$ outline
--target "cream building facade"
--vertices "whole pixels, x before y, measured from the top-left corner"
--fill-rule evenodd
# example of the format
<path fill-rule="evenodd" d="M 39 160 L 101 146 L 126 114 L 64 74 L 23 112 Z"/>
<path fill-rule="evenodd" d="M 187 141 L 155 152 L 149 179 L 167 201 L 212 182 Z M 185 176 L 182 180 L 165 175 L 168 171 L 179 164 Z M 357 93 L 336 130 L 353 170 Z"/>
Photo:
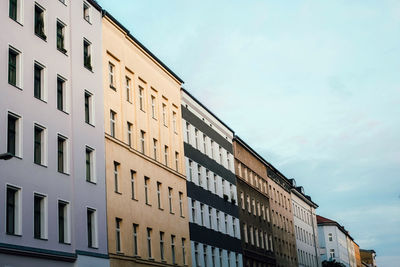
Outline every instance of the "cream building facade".
<path fill-rule="evenodd" d="M 104 11 L 103 22 L 103 49 L 104 97 L 106 164 L 107 207 L 110 266 L 181 266 L 190 265 L 191 259 L 183 143 L 181 124 L 181 104 L 180 91 L 182 80 L 171 71 L 149 51 L 142 45 L 117 21 L 108 13 Z"/>

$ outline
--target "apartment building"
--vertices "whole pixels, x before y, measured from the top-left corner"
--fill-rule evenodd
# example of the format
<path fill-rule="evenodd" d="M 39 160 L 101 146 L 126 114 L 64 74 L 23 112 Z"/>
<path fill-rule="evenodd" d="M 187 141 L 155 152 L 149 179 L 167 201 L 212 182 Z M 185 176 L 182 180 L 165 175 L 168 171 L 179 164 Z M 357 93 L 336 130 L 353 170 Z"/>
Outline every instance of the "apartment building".
<path fill-rule="evenodd" d="M 59 1 L 31 0 L 7 0 L 0 3 L 0 24 L 8 31 L 0 36 L 0 51 L 1 71 L 6 79 L 1 79 L 0 102 L 0 151 L 14 154 L 14 159 L 0 162 L 0 196 L 0 214 L 4 215 L 0 221 L 0 266 L 109 266 L 107 254 L 104 165 L 104 135 L 102 111 L 103 107 L 101 39 L 101 9 L 94 1 L 70 0 Z"/>
<path fill-rule="evenodd" d="M 376 252 L 372 249 L 368 250 L 364 249 L 360 249 L 361 260 L 363 265 L 365 266 L 372 267 L 377 267 L 376 258 Z"/>
<path fill-rule="evenodd" d="M 236 135 L 233 142 L 235 162 L 235 171 L 237 179 L 237 190 L 239 198 L 239 216 L 242 241 L 243 259 L 243 263 L 245 267 L 261 266 L 265 267 L 276 266 L 276 260 L 274 252 L 272 226 L 270 216 L 270 209 L 266 168 L 264 159 L 260 156 L 249 146 L 241 139 Z"/>
<path fill-rule="evenodd" d="M 337 222 L 327 218 L 317 215 L 318 231 L 319 242 L 320 250 L 320 257 L 322 262 L 327 261 L 335 261 L 343 264 L 347 267 L 351 266 L 350 265 L 350 258 L 348 247 L 348 243 L 347 238 L 350 237 L 349 233 Z"/>
<path fill-rule="evenodd" d="M 294 220 L 291 197 L 291 184 L 288 179 L 270 164 L 266 164 L 267 172 L 268 193 L 270 197 L 270 204 L 274 243 L 274 248 L 277 262 L 277 266 L 285 267 L 298 266 L 296 243 L 293 220 Z"/>
<path fill-rule="evenodd" d="M 297 250 L 298 262 L 299 266 L 310 267 L 320 267 L 321 263 L 319 257 L 318 228 L 317 229 L 316 212 L 317 204 L 313 202 L 310 196 L 306 195 L 302 186 L 297 186 L 295 179 L 290 179 L 292 186 L 291 193 L 292 207 L 294 218 L 295 233 Z"/>
<path fill-rule="evenodd" d="M 353 240 L 354 251 L 356 262 L 356 266 L 358 267 L 362 267 L 361 257 L 359 245 L 355 242 Z"/>
<path fill-rule="evenodd" d="M 242 257 L 237 199 L 236 178 L 234 172 L 234 160 L 232 142 L 234 132 L 187 91 L 182 88 L 182 129 L 184 137 L 184 147 L 187 183 L 188 204 L 190 211 L 190 239 L 192 251 L 192 266 L 212 266 L 225 267 L 242 266 Z"/>
<path fill-rule="evenodd" d="M 104 11 L 103 22 L 103 65 L 105 133 L 106 159 L 107 211 L 110 266 L 183 266 L 190 265 L 191 259 L 189 233 L 189 218 L 187 200 L 182 129 L 180 88 L 183 81 L 132 36 L 129 31 L 108 13 Z"/>

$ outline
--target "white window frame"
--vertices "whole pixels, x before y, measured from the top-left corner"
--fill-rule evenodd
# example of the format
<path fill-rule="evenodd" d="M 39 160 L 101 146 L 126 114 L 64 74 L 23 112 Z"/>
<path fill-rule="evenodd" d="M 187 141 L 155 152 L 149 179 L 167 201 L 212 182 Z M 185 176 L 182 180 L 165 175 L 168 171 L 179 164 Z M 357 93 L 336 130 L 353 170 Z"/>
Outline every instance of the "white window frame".
<path fill-rule="evenodd" d="M 64 163 L 63 161 L 64 169 L 62 173 L 67 174 L 71 173 L 70 172 L 70 162 L 69 158 L 70 152 L 69 138 L 66 136 L 62 134 L 58 133 L 57 136 L 57 142 L 58 142 L 58 138 L 60 138 L 64 140 L 63 147 L 64 156 L 63 157 Z M 57 151 L 58 149 L 58 144 L 57 145 Z M 57 159 L 58 161 L 58 156 Z"/>
<path fill-rule="evenodd" d="M 23 136 L 22 138 L 23 132 L 23 125 L 22 116 L 19 115 L 14 112 L 7 110 L 7 123 L 6 132 L 4 136 L 8 136 L 8 118 L 10 116 L 16 118 L 16 128 L 15 153 L 15 157 L 22 158 L 23 158 Z M 8 145 L 8 137 L 7 138 L 7 147 Z"/>
<path fill-rule="evenodd" d="M 35 128 L 37 127 L 42 129 L 41 142 L 42 146 L 41 147 L 41 161 L 40 165 L 43 166 L 47 166 L 48 162 L 48 152 L 47 154 L 48 148 L 48 143 L 47 128 L 44 126 L 36 122 L 34 122 L 33 127 L 33 135 L 35 134 Z M 33 154 L 35 150 L 35 143 L 33 142 Z M 33 141 L 35 137 L 33 136 Z"/>
<path fill-rule="evenodd" d="M 41 98 L 35 98 L 45 102 L 47 103 L 48 99 L 48 86 L 47 79 L 48 81 L 47 74 L 47 69 L 45 65 L 35 60 L 34 61 L 34 66 L 33 71 L 36 65 L 41 68 Z M 33 72 L 34 74 L 34 71 Z"/>
<path fill-rule="evenodd" d="M 42 198 L 41 208 L 42 212 L 41 217 L 41 235 L 40 239 L 47 239 L 48 237 L 48 196 L 45 194 L 34 191 L 33 194 L 34 197 L 37 196 Z M 33 225 L 33 233 L 34 231 L 34 223 Z M 33 207 L 33 212 L 34 212 L 34 208 Z M 33 214 L 33 219 L 34 217 L 34 213 Z"/>
<path fill-rule="evenodd" d="M 86 210 L 88 211 L 89 210 L 93 212 L 92 217 L 93 215 L 92 222 L 92 246 L 88 246 L 91 248 L 97 248 L 99 247 L 98 242 L 98 222 L 97 211 L 95 208 L 88 206 L 86 206 Z"/>
<path fill-rule="evenodd" d="M 8 48 L 7 61 L 7 77 L 8 75 L 8 71 L 9 71 L 8 67 L 9 57 L 9 51 L 11 50 L 15 53 L 17 54 L 16 59 L 16 87 L 21 90 L 23 89 L 23 66 L 22 51 L 16 48 L 11 45 L 10 44 Z M 7 78 L 7 83 L 11 85 L 12 84 L 8 83 L 8 76 Z M 20 1 L 22 0 L 17 0 Z"/>
<path fill-rule="evenodd" d="M 85 145 L 85 162 L 86 160 L 86 151 L 89 150 L 90 150 L 90 170 L 91 176 L 89 181 L 87 182 L 97 183 L 96 168 L 96 156 L 95 152 L 96 150 L 88 145 Z M 86 176 L 86 162 L 85 164 L 85 178 Z"/>
<path fill-rule="evenodd" d="M 63 244 L 71 244 L 71 217 L 70 206 L 70 202 L 65 200 L 61 199 L 58 198 L 57 205 L 57 226 L 58 224 L 58 206 L 60 202 L 64 202 L 62 203 L 66 204 L 66 209 L 64 212 L 64 218 L 67 218 L 64 220 L 66 223 L 66 225 L 64 225 L 64 240 Z M 57 228 L 57 234 L 58 232 L 58 226 Z"/>
<path fill-rule="evenodd" d="M 15 218 L 14 219 L 15 223 L 14 227 L 15 231 L 12 235 L 17 235 L 22 236 L 22 208 L 23 210 L 22 201 L 22 187 L 17 186 L 6 182 L 5 187 L 5 196 L 4 194 L 5 201 L 5 205 L 7 205 L 7 188 L 11 188 L 17 191 L 16 194 L 17 194 L 15 198 L 16 202 Z M 7 208 L 5 208 L 5 215 L 4 217 L 6 220 L 7 216 Z M 6 223 L 4 223 L 4 227 L 6 233 L 7 232 Z"/>
<path fill-rule="evenodd" d="M 94 94 L 91 92 L 87 90 L 85 90 L 84 96 L 84 100 L 85 102 L 85 97 L 88 96 L 89 104 L 89 121 L 85 123 L 88 123 L 90 125 L 95 126 L 95 120 L 94 103 Z"/>

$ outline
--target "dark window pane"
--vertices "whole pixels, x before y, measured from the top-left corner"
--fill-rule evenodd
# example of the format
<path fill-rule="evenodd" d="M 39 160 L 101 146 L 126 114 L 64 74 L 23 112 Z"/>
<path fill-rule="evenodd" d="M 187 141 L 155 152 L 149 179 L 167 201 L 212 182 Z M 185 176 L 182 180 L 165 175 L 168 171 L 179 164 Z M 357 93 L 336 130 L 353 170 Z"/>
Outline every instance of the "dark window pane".
<path fill-rule="evenodd" d="M 87 181 L 91 181 L 91 151 L 87 149 L 86 152 L 86 179 Z"/>
<path fill-rule="evenodd" d="M 16 126 L 17 118 L 13 117 L 15 116 L 8 115 L 8 131 L 7 148 L 7 152 L 12 154 L 15 155 L 16 151 Z"/>
<path fill-rule="evenodd" d="M 66 204 L 59 202 L 58 205 L 58 215 L 59 219 L 58 219 L 59 237 L 59 242 L 64 243 L 65 243 L 65 234 L 64 236 L 65 228 L 65 219 L 64 214 L 66 206 Z"/>
<path fill-rule="evenodd" d="M 35 23 L 35 34 L 36 34 L 41 37 L 41 38 L 46 39 L 46 37 L 44 31 L 44 12 L 40 7 L 36 6 L 35 7 L 35 15 L 34 19 Z"/>
<path fill-rule="evenodd" d="M 58 49 L 65 53 L 66 51 L 64 47 L 64 32 L 63 34 L 64 25 L 59 22 L 57 22 L 57 49 Z"/>
<path fill-rule="evenodd" d="M 42 146 L 41 142 L 42 132 L 43 130 L 37 127 L 35 127 L 34 134 L 34 161 L 36 164 L 40 164 L 42 163 L 41 156 L 41 146 Z"/>
<path fill-rule="evenodd" d="M 15 234 L 15 207 L 16 203 L 15 202 L 16 194 L 16 190 L 11 188 L 7 188 L 7 203 L 6 226 L 6 230 L 7 234 Z"/>
<path fill-rule="evenodd" d="M 64 172 L 64 143 L 66 141 L 61 138 L 58 138 L 58 171 L 62 173 Z"/>
<path fill-rule="evenodd" d="M 90 96 L 87 94 L 85 94 L 85 121 L 86 123 L 90 123 L 90 119 L 89 106 Z"/>
<path fill-rule="evenodd" d="M 64 109 L 64 96 L 63 92 L 64 88 L 64 81 L 62 79 L 58 78 L 57 81 L 57 107 L 58 109 L 63 111 Z"/>
<path fill-rule="evenodd" d="M 8 78 L 8 82 L 13 85 L 16 86 L 16 81 L 17 75 L 16 71 L 17 59 L 18 54 L 14 51 L 10 49 L 9 50 L 9 61 Z"/>
<path fill-rule="evenodd" d="M 35 64 L 34 71 L 34 96 L 39 99 L 41 99 L 42 95 L 41 94 L 42 88 L 41 88 L 42 68 L 39 66 Z"/>
<path fill-rule="evenodd" d="M 10 0 L 9 3 L 9 17 L 14 20 L 17 20 L 17 0 Z"/>
<path fill-rule="evenodd" d="M 92 223 L 93 225 L 92 219 L 93 211 L 89 210 L 87 210 L 87 225 L 88 241 L 88 245 L 89 247 L 93 247 L 92 232 Z"/>
<path fill-rule="evenodd" d="M 41 238 L 41 204 L 42 198 L 38 196 L 35 196 L 34 199 L 34 237 L 37 238 Z"/>

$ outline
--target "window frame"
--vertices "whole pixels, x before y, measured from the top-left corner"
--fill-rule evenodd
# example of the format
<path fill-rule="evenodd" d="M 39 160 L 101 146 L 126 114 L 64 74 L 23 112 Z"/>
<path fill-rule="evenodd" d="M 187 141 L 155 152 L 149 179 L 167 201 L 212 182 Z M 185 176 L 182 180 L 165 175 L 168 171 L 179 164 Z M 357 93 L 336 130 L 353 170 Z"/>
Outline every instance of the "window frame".
<path fill-rule="evenodd" d="M 34 123 L 33 128 L 34 136 L 33 143 L 34 163 L 41 166 L 47 166 L 48 161 L 47 144 L 47 128 L 37 123 Z M 36 147 L 37 143 L 36 138 L 36 129 L 38 129 L 41 131 L 40 134 L 40 162 L 37 161 L 36 156 Z"/>
<path fill-rule="evenodd" d="M 5 225 L 6 233 L 8 235 L 21 236 L 22 234 L 22 208 L 23 210 L 22 203 L 22 188 L 8 183 L 6 183 L 5 186 L 6 191 L 5 198 L 6 199 L 5 204 L 5 216 L 6 221 Z M 12 225 L 13 232 L 9 231 L 9 212 L 8 207 L 9 209 L 8 199 L 9 201 L 8 194 L 8 189 L 13 190 L 15 195 L 14 194 L 13 211 L 13 219 L 12 217 L 13 227 Z"/>
<path fill-rule="evenodd" d="M 85 147 L 85 178 L 87 182 L 95 184 L 97 183 L 96 170 L 96 166 L 95 159 L 96 161 L 95 149 L 87 145 Z M 87 176 L 87 170 L 88 164 L 87 155 L 89 152 L 89 169 L 90 177 Z"/>
<path fill-rule="evenodd" d="M 34 10 L 34 17 L 33 15 L 34 23 L 34 34 L 38 37 L 45 41 L 47 41 L 46 30 L 47 32 L 46 22 L 47 18 L 46 17 L 46 9 L 40 5 L 36 2 L 35 1 Z M 40 26 L 40 18 L 42 21 L 43 25 L 41 29 L 39 28 Z M 39 10 L 42 12 L 38 15 L 41 17 L 37 18 L 38 13 L 37 12 Z M 38 26 L 37 24 L 38 22 Z"/>
<path fill-rule="evenodd" d="M 59 19 L 57 17 L 56 26 L 56 46 L 57 50 L 66 55 L 67 53 L 66 45 L 68 42 L 66 34 L 68 32 L 66 29 L 67 25 Z M 61 26 L 61 34 L 59 31 L 59 26 Z M 59 46 L 59 38 L 61 38 L 61 43 Z"/>
<path fill-rule="evenodd" d="M 58 217 L 58 242 L 62 244 L 71 244 L 71 224 L 70 219 L 71 221 L 70 210 L 70 202 L 64 200 L 58 199 L 57 211 Z M 61 240 L 60 231 L 60 204 L 64 204 L 63 217 L 63 240 Z"/>

